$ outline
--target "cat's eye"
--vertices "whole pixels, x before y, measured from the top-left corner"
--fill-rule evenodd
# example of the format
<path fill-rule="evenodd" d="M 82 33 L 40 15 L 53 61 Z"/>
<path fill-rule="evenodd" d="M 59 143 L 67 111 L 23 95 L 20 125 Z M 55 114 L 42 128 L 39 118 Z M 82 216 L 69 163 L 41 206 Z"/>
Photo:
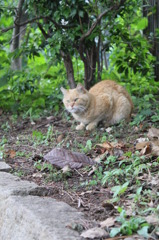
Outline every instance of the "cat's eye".
<path fill-rule="evenodd" d="M 71 100 L 67 100 L 67 103 L 71 102 L 69 101 Z"/>
<path fill-rule="evenodd" d="M 75 98 L 74 101 L 75 102 L 80 98 Z"/>

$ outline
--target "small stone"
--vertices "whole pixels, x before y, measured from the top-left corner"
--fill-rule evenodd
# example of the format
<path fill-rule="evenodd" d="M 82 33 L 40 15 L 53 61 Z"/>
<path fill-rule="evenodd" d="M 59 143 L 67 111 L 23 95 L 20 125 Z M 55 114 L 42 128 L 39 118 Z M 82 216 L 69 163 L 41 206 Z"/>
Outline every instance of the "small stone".
<path fill-rule="evenodd" d="M 11 168 L 9 165 L 2 161 L 0 161 L 0 171 L 4 172 L 8 172 L 12 169 Z"/>

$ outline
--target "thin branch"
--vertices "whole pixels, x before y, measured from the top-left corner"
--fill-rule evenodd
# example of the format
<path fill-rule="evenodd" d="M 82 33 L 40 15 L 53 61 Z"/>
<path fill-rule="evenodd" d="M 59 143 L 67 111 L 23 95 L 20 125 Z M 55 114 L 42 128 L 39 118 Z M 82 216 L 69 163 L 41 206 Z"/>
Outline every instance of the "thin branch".
<path fill-rule="evenodd" d="M 15 28 L 15 26 L 10 26 L 10 27 L 3 29 L 1 29 L 2 34 L 3 33 Z"/>
<path fill-rule="evenodd" d="M 50 17 L 46 16 L 38 16 L 40 17 L 36 17 L 34 18 L 19 24 L 19 22 L 18 24 L 15 20 L 14 24 L 16 24 L 12 26 L 4 29 L 1 29 L 2 34 L 4 32 L 6 32 L 16 27 L 17 26 L 19 27 L 29 24 L 36 22 L 38 20 L 44 19 L 42 20 L 48 20 L 54 24 L 56 26 L 54 27 L 61 28 L 66 28 L 64 29 L 72 28 L 76 26 L 75 24 L 70 24 L 66 25 L 60 24 L 55 21 Z"/>
<path fill-rule="evenodd" d="M 37 23 L 37 24 L 43 35 L 45 39 L 48 39 L 50 36 L 48 33 L 47 34 L 43 28 L 41 23 Z"/>
<path fill-rule="evenodd" d="M 13 42 L 12 41 L 18 36 L 22 34 L 21 33 L 25 31 L 27 27 L 27 25 L 25 28 L 21 30 L 18 34 L 13 37 L 12 38 L 9 42 L 9 44 Z"/>
<path fill-rule="evenodd" d="M 87 37 L 91 35 L 92 31 L 96 28 L 97 24 L 99 23 L 103 16 L 104 16 L 114 8 L 112 7 L 106 10 L 98 16 L 96 20 L 92 25 L 90 29 L 84 34 L 82 36 L 80 39 L 81 42 Z"/>
<path fill-rule="evenodd" d="M 96 20 L 92 25 L 90 29 L 84 34 L 82 36 L 80 39 L 80 43 L 81 42 L 86 38 L 91 35 L 91 34 L 96 27 L 98 23 L 99 23 L 102 18 L 103 17 L 109 12 L 114 9 L 114 10 L 118 10 L 122 4 L 124 4 L 126 0 L 121 0 L 119 4 L 120 5 L 115 5 L 110 8 L 106 10 L 98 16 Z"/>
<path fill-rule="evenodd" d="M 21 26 L 31 23 L 36 22 L 38 20 L 42 19 L 51 21 L 56 27 L 61 28 L 70 28 L 75 26 L 75 24 L 66 25 L 60 24 L 53 20 L 51 17 L 47 16 L 38 16 L 40 17 L 36 17 L 32 19 L 27 21 L 20 24 L 18 24 L 15 20 L 15 25 Z"/>

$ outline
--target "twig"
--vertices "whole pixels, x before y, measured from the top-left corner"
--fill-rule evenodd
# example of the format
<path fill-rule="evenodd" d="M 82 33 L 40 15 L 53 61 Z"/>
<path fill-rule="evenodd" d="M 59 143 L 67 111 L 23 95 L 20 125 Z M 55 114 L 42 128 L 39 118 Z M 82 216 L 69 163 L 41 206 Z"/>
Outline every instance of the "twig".
<path fill-rule="evenodd" d="M 75 202 L 75 201 L 71 195 L 66 191 L 62 189 L 62 192 L 66 194 L 70 197 L 73 202 Z"/>
<path fill-rule="evenodd" d="M 74 169 L 82 178 L 83 176 L 77 169 Z"/>
<path fill-rule="evenodd" d="M 86 37 L 90 36 L 90 35 L 92 32 L 96 27 L 98 23 L 99 23 L 103 16 L 104 16 L 114 8 L 114 6 L 106 10 L 98 16 L 96 20 L 92 25 L 90 29 L 84 34 L 82 36 L 80 39 L 81 43 Z"/>

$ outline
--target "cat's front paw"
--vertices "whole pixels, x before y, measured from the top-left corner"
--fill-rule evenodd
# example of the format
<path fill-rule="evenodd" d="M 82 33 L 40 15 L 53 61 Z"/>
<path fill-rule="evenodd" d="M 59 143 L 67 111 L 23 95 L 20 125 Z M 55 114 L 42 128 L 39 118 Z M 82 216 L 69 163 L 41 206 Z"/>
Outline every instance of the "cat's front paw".
<path fill-rule="evenodd" d="M 81 123 L 82 124 L 80 124 L 76 126 L 76 130 L 83 130 L 85 127 L 85 125 Z"/>
<path fill-rule="evenodd" d="M 87 125 L 86 130 L 90 131 L 96 128 L 97 124 L 98 123 L 89 123 L 91 124 Z"/>

